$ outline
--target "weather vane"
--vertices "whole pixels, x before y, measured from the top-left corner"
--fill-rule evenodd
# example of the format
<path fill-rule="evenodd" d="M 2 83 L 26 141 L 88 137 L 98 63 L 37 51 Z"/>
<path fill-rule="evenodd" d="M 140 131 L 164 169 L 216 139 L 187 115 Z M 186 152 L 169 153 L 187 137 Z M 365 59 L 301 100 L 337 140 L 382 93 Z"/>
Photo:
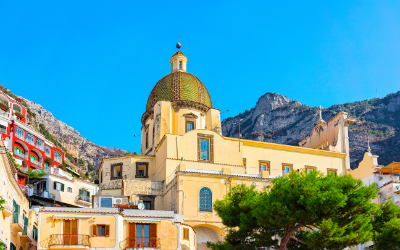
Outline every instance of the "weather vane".
<path fill-rule="evenodd" d="M 181 47 L 181 43 L 180 45 L 179 40 L 180 36 L 178 34 L 178 39 L 177 37 L 178 43 L 176 44 L 176 48 L 179 50 Z"/>

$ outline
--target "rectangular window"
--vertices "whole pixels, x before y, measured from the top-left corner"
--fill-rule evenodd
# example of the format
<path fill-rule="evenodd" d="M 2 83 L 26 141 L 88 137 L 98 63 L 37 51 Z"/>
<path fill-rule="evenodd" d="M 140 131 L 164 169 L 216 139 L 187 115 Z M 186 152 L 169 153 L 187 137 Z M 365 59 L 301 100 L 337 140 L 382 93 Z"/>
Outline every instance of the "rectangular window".
<path fill-rule="evenodd" d="M 183 239 L 185 240 L 189 240 L 189 229 L 187 228 L 183 228 Z"/>
<path fill-rule="evenodd" d="M 121 163 L 117 163 L 119 164 L 115 164 L 111 165 L 111 180 L 116 179 L 122 179 L 122 168 L 123 164 Z"/>
<path fill-rule="evenodd" d="M 200 138 L 200 160 L 210 160 L 210 139 L 206 138 Z"/>
<path fill-rule="evenodd" d="M 36 226 L 34 224 L 33 226 L 33 238 L 36 242 L 38 238 L 38 230 Z"/>
<path fill-rule="evenodd" d="M 259 168 L 260 174 L 262 171 L 266 171 L 270 172 L 270 162 L 268 161 L 259 161 Z"/>
<path fill-rule="evenodd" d="M 79 189 L 79 200 L 86 201 L 86 202 L 90 202 L 90 191 L 82 189 Z"/>
<path fill-rule="evenodd" d="M 35 144 L 35 137 L 29 133 L 26 133 L 26 142 L 34 146 Z"/>
<path fill-rule="evenodd" d="M 23 157 L 23 152 L 19 147 L 18 149 L 15 145 L 14 147 L 14 154 L 20 157 Z"/>
<path fill-rule="evenodd" d="M 64 185 L 65 184 L 61 183 L 55 181 L 53 187 L 54 190 L 56 190 L 64 192 Z"/>
<path fill-rule="evenodd" d="M 44 151 L 44 144 L 42 140 L 37 138 L 36 141 L 36 147 L 42 151 Z"/>
<path fill-rule="evenodd" d="M 148 178 L 148 163 L 144 162 L 136 162 L 136 173 L 135 178 Z"/>
<path fill-rule="evenodd" d="M 101 205 L 99 206 L 103 207 L 112 208 L 112 198 L 101 198 Z"/>
<path fill-rule="evenodd" d="M 179 61 L 179 69 L 182 69 L 182 61 Z"/>
<path fill-rule="evenodd" d="M 45 154 L 47 157 L 51 157 L 51 150 L 46 144 L 45 149 Z"/>
<path fill-rule="evenodd" d="M 189 132 L 193 130 L 194 128 L 194 122 L 187 122 L 186 127 L 187 125 L 187 130 L 186 128 L 187 131 L 185 132 Z"/>
<path fill-rule="evenodd" d="M 151 201 L 143 201 L 143 203 L 146 211 L 147 210 L 151 210 Z"/>
<path fill-rule="evenodd" d="M 129 224 L 129 234 L 128 247 L 132 248 L 135 247 L 145 247 L 158 248 L 157 237 L 157 224 Z"/>
<path fill-rule="evenodd" d="M 283 164 L 282 167 L 283 172 L 283 176 L 284 176 L 290 172 L 292 170 L 293 166 L 294 165 L 288 164 Z"/>
<path fill-rule="evenodd" d="M 308 166 L 305 167 L 307 171 L 307 173 L 309 173 L 316 170 L 316 167 Z"/>
<path fill-rule="evenodd" d="M 34 164 L 38 164 L 38 158 L 36 156 L 32 155 L 30 155 L 30 161 Z"/>
<path fill-rule="evenodd" d="M 63 241 L 62 245 L 78 245 L 79 240 L 78 237 L 78 220 L 63 220 L 63 233 L 62 238 L 63 236 Z"/>
<path fill-rule="evenodd" d="M 6 134 L 7 132 L 7 127 L 6 127 L 2 125 L 0 125 L 0 132 Z"/>
<path fill-rule="evenodd" d="M 25 134 L 24 130 L 18 127 L 16 127 L 16 132 L 15 130 L 16 137 L 22 140 L 24 140 L 25 136 Z"/>
<path fill-rule="evenodd" d="M 328 167 L 327 172 L 329 174 L 333 174 L 331 175 L 337 176 L 337 169 L 329 168 Z"/>
<path fill-rule="evenodd" d="M 109 236 L 109 232 L 110 226 L 108 225 L 104 225 L 96 224 L 92 226 L 92 236 L 103 236 L 107 237 Z"/>
<path fill-rule="evenodd" d="M 54 160 L 59 163 L 62 163 L 62 157 L 60 153 L 56 151 L 54 153 Z"/>

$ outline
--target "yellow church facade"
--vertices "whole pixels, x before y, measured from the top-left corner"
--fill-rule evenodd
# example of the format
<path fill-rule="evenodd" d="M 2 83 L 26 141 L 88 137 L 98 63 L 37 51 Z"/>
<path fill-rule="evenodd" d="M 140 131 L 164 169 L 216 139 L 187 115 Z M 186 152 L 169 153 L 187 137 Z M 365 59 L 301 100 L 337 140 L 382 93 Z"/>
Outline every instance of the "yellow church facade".
<path fill-rule="evenodd" d="M 183 223 L 189 225 L 195 230 L 195 249 L 206 249 L 206 243 L 223 240 L 225 234 L 221 220 L 212 208 L 216 200 L 221 199 L 228 193 L 232 186 L 240 184 L 253 185 L 260 190 L 275 178 L 300 169 L 318 170 L 324 173 L 332 172 L 343 176 L 349 168 L 348 145 L 348 127 L 354 121 L 348 118 L 346 113 L 340 113 L 332 120 L 326 122 L 321 119 L 310 135 L 303 141 L 303 145 L 293 146 L 224 137 L 221 130 L 220 110 L 212 106 L 211 96 L 204 84 L 195 76 L 186 72 L 188 59 L 182 52 L 178 51 L 170 59 L 171 73 L 163 77 L 155 86 L 151 92 L 146 105 L 146 110 L 141 119 L 142 125 L 141 155 L 132 155 L 103 159 L 99 169 L 100 178 L 99 197 L 126 197 L 131 201 L 139 201 L 143 203 L 146 210 L 171 211 L 178 215 L 182 215 Z"/>

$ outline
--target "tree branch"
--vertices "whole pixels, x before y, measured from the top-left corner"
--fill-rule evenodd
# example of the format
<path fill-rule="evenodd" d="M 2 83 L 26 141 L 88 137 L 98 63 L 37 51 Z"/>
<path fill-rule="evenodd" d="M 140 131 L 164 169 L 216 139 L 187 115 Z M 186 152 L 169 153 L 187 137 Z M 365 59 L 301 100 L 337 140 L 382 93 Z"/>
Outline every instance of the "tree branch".
<path fill-rule="evenodd" d="M 303 243 L 301 244 L 306 244 L 304 242 L 300 240 L 293 236 L 289 237 L 297 241 L 298 242 Z"/>

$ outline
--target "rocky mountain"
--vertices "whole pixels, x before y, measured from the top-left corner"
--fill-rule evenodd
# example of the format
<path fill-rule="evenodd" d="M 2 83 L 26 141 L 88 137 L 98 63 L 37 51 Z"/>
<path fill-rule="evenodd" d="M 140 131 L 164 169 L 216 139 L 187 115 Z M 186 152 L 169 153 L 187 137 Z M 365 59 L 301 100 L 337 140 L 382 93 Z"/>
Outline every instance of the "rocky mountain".
<path fill-rule="evenodd" d="M 43 108 L 40 104 L 31 101 L 22 97 L 21 97 L 25 102 L 32 113 L 33 122 L 37 129 L 41 130 L 40 124 L 43 124 L 48 131 L 65 149 L 67 153 L 73 155 L 68 159 L 76 163 L 77 159 L 72 158 L 78 158 L 90 163 L 91 165 L 96 166 L 100 163 L 103 158 L 116 156 L 119 154 L 123 155 L 130 152 L 118 148 L 104 147 L 97 145 L 80 135 L 79 132 L 67 124 L 55 118 L 52 113 Z"/>
<path fill-rule="evenodd" d="M 367 139 L 370 138 L 371 142 L 372 153 L 380 156 L 378 159 L 379 164 L 384 165 L 394 161 L 400 161 L 400 90 L 399 92 L 390 94 L 383 98 L 374 98 L 374 99 L 336 105 L 323 109 L 322 115 L 324 120 L 327 121 L 333 117 L 339 112 L 343 111 L 349 113 L 351 117 L 357 118 L 357 122 L 350 127 L 349 133 L 351 166 L 355 168 L 361 160 L 367 148 Z M 242 138 L 291 145 L 298 145 L 298 142 L 308 135 L 312 130 L 317 119 L 317 115 L 318 111 L 317 107 L 311 107 L 304 105 L 297 101 L 292 100 L 280 94 L 267 93 L 259 98 L 254 108 L 253 108 L 233 117 L 226 118 L 222 122 L 222 131 L 224 136 L 239 138 L 239 126 L 237 121 L 241 119 L 241 130 Z"/>

